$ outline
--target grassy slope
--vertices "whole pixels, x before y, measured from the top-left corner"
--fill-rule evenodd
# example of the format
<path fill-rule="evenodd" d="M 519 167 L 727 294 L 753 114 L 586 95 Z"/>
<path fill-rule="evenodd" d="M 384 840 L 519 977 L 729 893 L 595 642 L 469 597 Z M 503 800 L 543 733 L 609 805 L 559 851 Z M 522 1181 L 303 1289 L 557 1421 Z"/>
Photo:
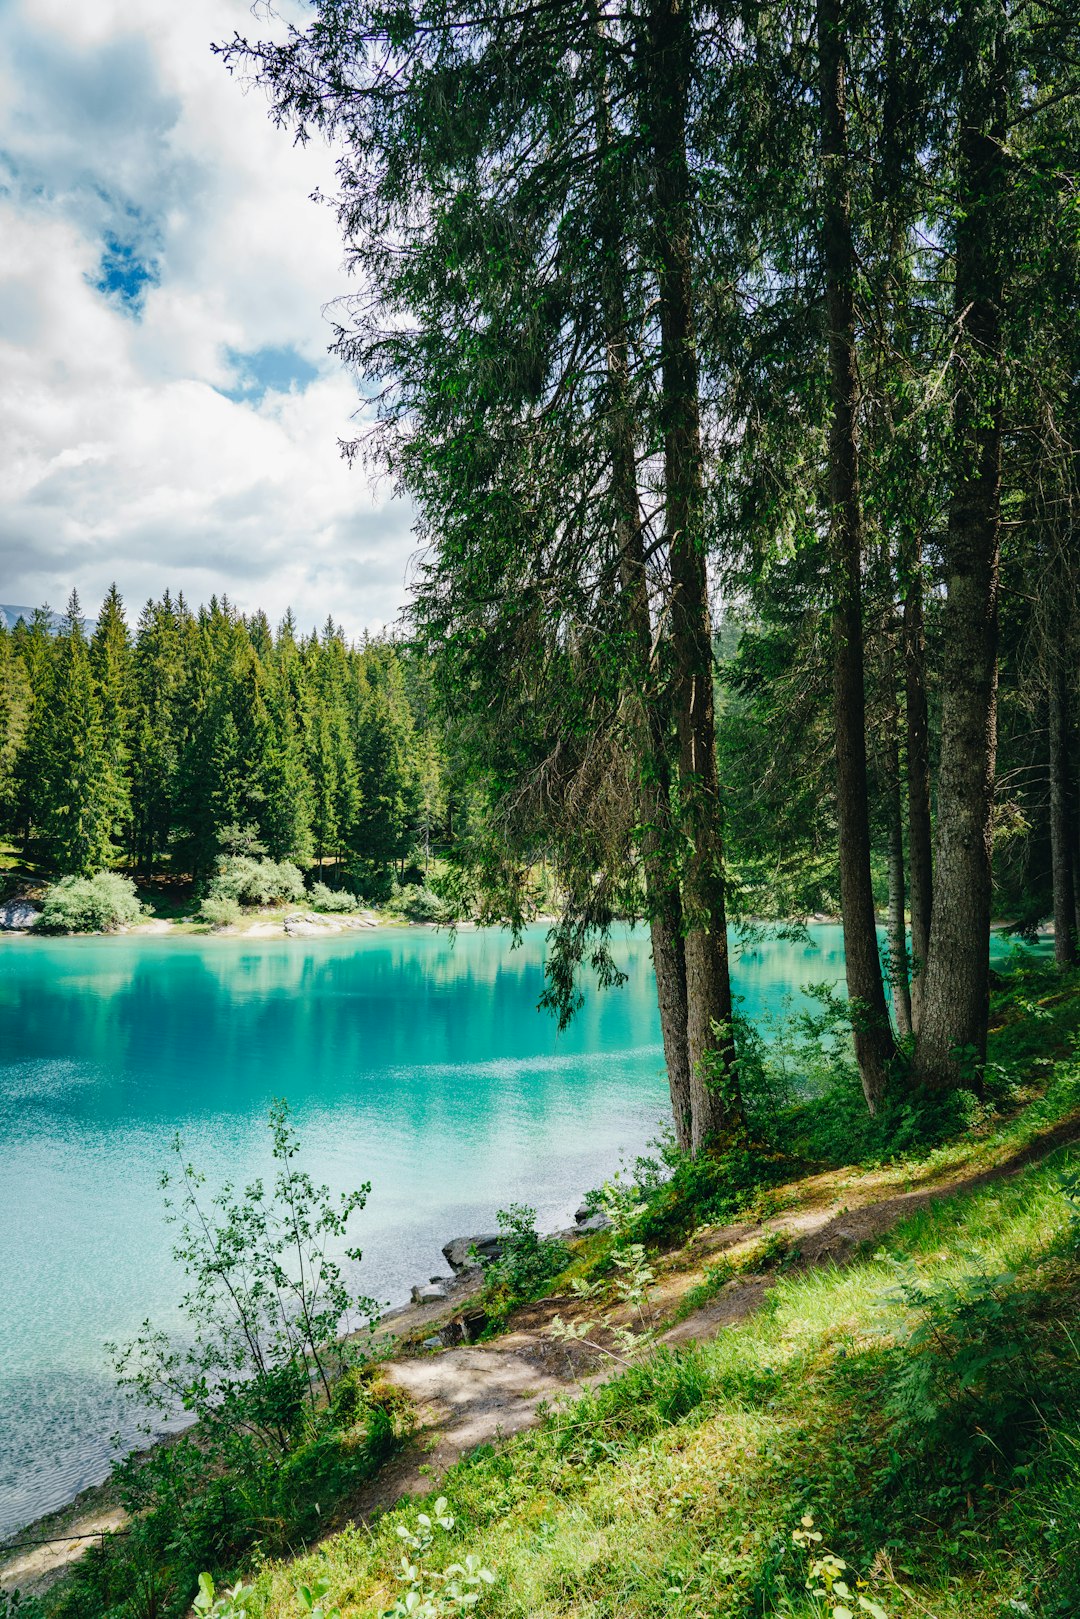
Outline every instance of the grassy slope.
<path fill-rule="evenodd" d="M 507 1616 L 736 1615 L 825 1612 L 804 1589 L 807 1557 L 790 1538 L 804 1513 L 812 1513 L 831 1548 L 870 1578 L 868 1592 L 888 1612 L 995 1619 L 1006 1614 L 1072 1615 L 1080 1612 L 1080 1361 L 1072 1333 L 1080 1291 L 1076 1213 L 1061 1180 L 1080 1155 L 1066 1145 L 1043 1162 L 917 1213 L 845 1267 L 781 1275 L 759 1314 L 700 1347 L 661 1355 L 552 1415 L 540 1429 L 461 1463 L 439 1485 L 457 1518 L 440 1559 L 476 1551 L 499 1577 L 476 1611 Z M 882 1182 L 905 1185 L 931 1165 L 975 1169 L 1000 1163 L 1053 1124 L 1080 1115 L 1080 1063 L 1069 1050 L 1080 1006 L 1076 998 L 1011 996 L 994 1056 L 1032 1074 L 1050 1051 L 1057 1061 L 1010 1123 L 892 1165 Z M 376 1614 L 394 1598 L 404 1509 L 335 1536 L 299 1562 L 269 1564 L 257 1578 L 255 1606 L 271 1619 L 295 1613 L 298 1582 L 324 1576 L 345 1613 Z"/>

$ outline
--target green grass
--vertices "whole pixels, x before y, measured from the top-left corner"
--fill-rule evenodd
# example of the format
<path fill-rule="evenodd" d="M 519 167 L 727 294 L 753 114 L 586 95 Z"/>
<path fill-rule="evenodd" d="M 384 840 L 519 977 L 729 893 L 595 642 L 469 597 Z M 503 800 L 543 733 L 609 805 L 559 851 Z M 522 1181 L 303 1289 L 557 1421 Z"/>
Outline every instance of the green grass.
<path fill-rule="evenodd" d="M 665 1353 L 549 1417 L 542 1429 L 456 1467 L 440 1486 L 457 1518 L 448 1553 L 477 1552 L 499 1580 L 477 1612 L 544 1619 L 566 1616 L 738 1615 L 818 1612 L 803 1591 L 806 1557 L 790 1539 L 804 1513 L 812 1514 L 831 1548 L 872 1578 L 871 1591 L 890 1615 L 921 1611 L 897 1593 L 892 1579 L 910 1587 L 925 1612 L 975 1619 L 1023 1611 L 1065 1615 L 1079 1611 L 1078 1559 L 1080 1359 L 1069 1331 L 1080 1293 L 1075 1211 L 1061 1189 L 1066 1153 L 1013 1179 L 930 1208 L 909 1219 L 881 1248 L 846 1269 L 781 1276 L 758 1316 L 685 1354 Z M 257 1608 L 270 1619 L 295 1612 L 294 1586 L 302 1579 L 325 1577 L 345 1611 L 376 1614 L 393 1594 L 400 1510 L 369 1530 L 348 1530 L 299 1563 L 268 1565 L 256 1581 Z M 1015 1351 L 976 1368 L 982 1335 L 991 1340 L 1003 1321 Z M 918 1283 L 932 1303 L 916 1309 L 899 1289 Z M 917 1332 L 929 1317 L 934 1329 L 921 1349 Z"/>

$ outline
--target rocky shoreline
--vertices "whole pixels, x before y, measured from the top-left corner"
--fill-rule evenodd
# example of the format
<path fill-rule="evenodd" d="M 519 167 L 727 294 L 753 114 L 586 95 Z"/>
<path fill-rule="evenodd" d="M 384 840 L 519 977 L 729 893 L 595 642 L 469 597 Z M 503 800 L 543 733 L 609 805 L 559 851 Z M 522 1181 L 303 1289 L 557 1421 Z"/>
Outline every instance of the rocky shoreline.
<path fill-rule="evenodd" d="M 451 1274 L 434 1276 L 411 1287 L 410 1301 L 382 1314 L 375 1332 L 375 1353 L 386 1360 L 402 1353 L 433 1352 L 476 1342 L 489 1323 L 480 1301 L 483 1288 L 484 1265 L 500 1257 L 503 1248 L 499 1232 L 451 1238 L 441 1249 Z M 0 1541 L 0 1591 L 20 1589 L 29 1594 L 45 1589 L 100 1536 L 122 1529 L 126 1519 L 110 1479 L 81 1489 L 69 1502 L 27 1523 Z M 574 1225 L 548 1235 L 569 1245 L 606 1225 L 606 1217 L 582 1205 L 576 1212 Z M 168 1444 L 174 1436 L 162 1436 L 153 1443 Z"/>

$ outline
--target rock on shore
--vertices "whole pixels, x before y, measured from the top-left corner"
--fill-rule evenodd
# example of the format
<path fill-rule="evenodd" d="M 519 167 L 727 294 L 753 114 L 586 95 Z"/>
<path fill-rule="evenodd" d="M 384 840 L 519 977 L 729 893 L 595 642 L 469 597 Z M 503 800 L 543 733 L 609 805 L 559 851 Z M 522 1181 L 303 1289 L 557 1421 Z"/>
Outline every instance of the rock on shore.
<path fill-rule="evenodd" d="M 13 899 L 0 905 L 0 930 L 13 931 L 21 931 L 33 927 L 37 922 L 41 914 L 41 910 L 27 899 Z"/>

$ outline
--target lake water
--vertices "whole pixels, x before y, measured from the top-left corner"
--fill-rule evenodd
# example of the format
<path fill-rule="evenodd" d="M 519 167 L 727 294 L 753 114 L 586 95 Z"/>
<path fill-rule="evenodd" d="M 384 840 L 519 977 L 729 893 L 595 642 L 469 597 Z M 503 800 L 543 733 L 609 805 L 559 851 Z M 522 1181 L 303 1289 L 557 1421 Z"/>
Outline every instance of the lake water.
<path fill-rule="evenodd" d="M 180 1287 L 157 1185 L 175 1130 L 211 1182 L 247 1180 L 269 1169 L 265 1114 L 272 1097 L 288 1098 L 308 1170 L 340 1191 L 370 1179 L 372 1195 L 354 1230 L 365 1252 L 357 1287 L 387 1303 L 403 1302 L 412 1283 L 446 1271 L 439 1249 L 449 1237 L 493 1228 L 495 1211 L 513 1201 L 535 1205 L 542 1228 L 568 1224 L 581 1195 L 655 1138 L 668 1109 L 647 938 L 639 932 L 617 946 L 628 980 L 621 989 L 588 994 L 585 1007 L 566 1034 L 535 1007 L 542 985 L 544 929 L 537 927 L 515 951 L 501 933 L 396 929 L 313 941 L 139 938 L 0 940 L 0 1536 L 106 1476 L 114 1431 L 135 1438 L 133 1423 L 114 1393 L 105 1342 L 133 1335 L 145 1317 L 170 1327 Z M 838 981 L 843 971 L 840 928 L 821 925 L 808 946 L 770 940 L 740 955 L 734 977 L 748 1017 L 777 1015 L 805 981 Z"/>

